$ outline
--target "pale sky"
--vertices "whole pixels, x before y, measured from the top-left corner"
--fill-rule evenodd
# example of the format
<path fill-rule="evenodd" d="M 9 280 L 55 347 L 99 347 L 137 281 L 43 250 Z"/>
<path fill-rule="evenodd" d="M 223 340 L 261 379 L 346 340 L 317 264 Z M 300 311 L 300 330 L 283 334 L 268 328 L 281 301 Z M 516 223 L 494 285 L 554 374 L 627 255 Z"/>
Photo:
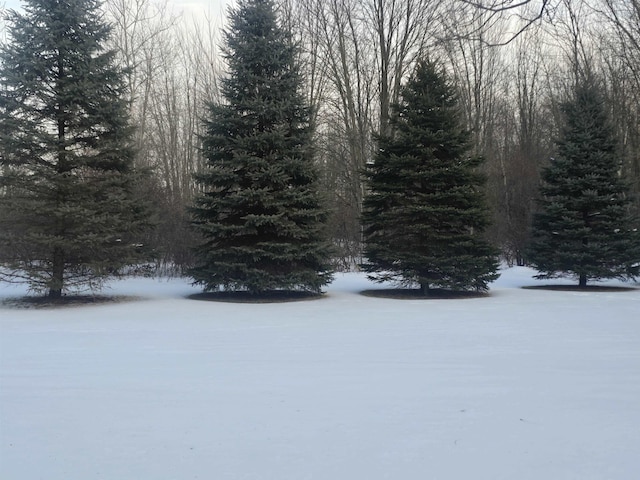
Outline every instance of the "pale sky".
<path fill-rule="evenodd" d="M 230 4 L 234 0 L 170 0 L 169 3 L 175 5 L 178 10 L 184 9 L 188 11 L 201 12 L 209 10 L 213 13 L 224 13 L 226 5 Z M 3 3 L 6 8 L 19 9 L 23 2 L 19 0 L 0 0 L 0 7 Z M 159 0 L 150 0 L 154 2 Z"/>
<path fill-rule="evenodd" d="M 175 5 L 177 9 L 183 9 L 187 11 L 191 10 L 196 12 L 201 11 L 209 11 L 216 14 L 224 14 L 226 10 L 226 6 L 234 1 L 232 0 L 169 0 L 169 3 Z"/>

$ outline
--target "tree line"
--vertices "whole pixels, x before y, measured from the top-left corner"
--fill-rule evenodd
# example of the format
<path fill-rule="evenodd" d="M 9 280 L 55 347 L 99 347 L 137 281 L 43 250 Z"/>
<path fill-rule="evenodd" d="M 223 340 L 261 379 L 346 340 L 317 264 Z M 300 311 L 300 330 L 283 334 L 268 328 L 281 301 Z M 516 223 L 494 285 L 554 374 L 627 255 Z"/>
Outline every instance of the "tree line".
<path fill-rule="evenodd" d="M 59 297 L 63 288 L 96 283 L 130 265 L 155 264 L 183 268 L 208 290 L 223 287 L 259 291 L 288 287 L 320 290 L 335 269 L 361 264 L 378 280 L 391 275 L 428 290 L 430 285 L 483 290 L 495 275 L 499 255 L 509 262 L 532 263 L 546 276 L 570 272 L 581 279 L 637 276 L 639 167 L 640 3 L 609 0 L 478 4 L 459 0 L 432 2 L 425 0 L 246 0 L 231 9 L 223 38 L 211 17 L 188 24 L 165 4 L 146 0 L 64 1 L 55 10 L 45 0 L 29 0 L 23 13 L 10 12 L 7 18 L 11 40 L 3 42 L 2 56 L 0 221 L 4 278 L 28 277 L 34 286 Z M 582 154 L 570 136 L 571 106 L 589 100 L 597 128 L 581 132 L 604 140 L 605 149 L 594 143 Z M 577 174 L 568 166 L 596 149 L 594 170 L 582 173 L 596 183 L 552 189 L 554 180 Z M 581 251 L 579 259 L 550 261 L 561 246 L 586 244 L 593 258 Z M 590 208 L 598 195 L 611 203 L 588 211 L 568 198 L 567 189 L 588 194 Z M 558 226 L 544 216 L 562 203 L 564 211 L 555 215 L 585 217 L 583 224 Z M 558 230 L 575 233 L 556 244 Z M 584 232 L 600 235 L 593 242 Z M 580 97 L 580 88 L 593 94 Z"/>

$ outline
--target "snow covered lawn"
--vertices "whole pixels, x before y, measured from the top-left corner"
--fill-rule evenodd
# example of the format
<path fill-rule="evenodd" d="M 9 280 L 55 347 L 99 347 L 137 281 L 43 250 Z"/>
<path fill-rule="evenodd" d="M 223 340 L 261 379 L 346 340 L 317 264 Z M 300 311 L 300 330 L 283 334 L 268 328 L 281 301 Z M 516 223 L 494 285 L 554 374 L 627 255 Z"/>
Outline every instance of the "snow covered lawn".
<path fill-rule="evenodd" d="M 133 279 L 113 284 L 110 293 L 136 295 L 144 298 L 124 303 L 50 309 L 0 309 L 0 478 L 10 480 L 184 480 L 188 479 L 361 480 L 393 479 L 520 480 L 635 480 L 640 478 L 640 291 L 583 293 L 519 289 L 535 283 L 529 269 L 517 268 L 505 270 L 487 298 L 452 300 L 395 300 L 364 297 L 357 292 L 376 287 L 359 274 L 339 274 L 322 300 L 280 304 L 235 304 L 188 300 L 185 295 L 199 291 L 183 280 Z M 0 284 L 0 298 L 21 295 L 22 289 Z"/>

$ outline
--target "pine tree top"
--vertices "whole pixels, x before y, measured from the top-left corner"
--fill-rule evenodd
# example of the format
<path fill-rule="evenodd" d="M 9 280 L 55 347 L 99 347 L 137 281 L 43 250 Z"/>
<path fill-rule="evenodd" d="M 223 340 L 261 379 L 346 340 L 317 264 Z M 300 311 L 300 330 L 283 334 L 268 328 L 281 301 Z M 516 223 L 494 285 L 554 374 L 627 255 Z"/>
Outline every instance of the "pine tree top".
<path fill-rule="evenodd" d="M 117 65 L 115 51 L 105 48 L 112 28 L 104 21 L 99 1 L 91 0 L 28 0 L 23 12 L 9 12 L 8 40 L 0 51 L 3 66 L 0 70 L 1 81 L 5 88 L 0 99 L 0 108 L 26 131 L 30 131 L 39 138 L 43 146 L 55 144 L 66 151 L 67 166 L 59 165 L 61 169 L 72 170 L 81 165 L 124 171 L 131 167 L 132 150 L 123 156 L 133 132 L 129 122 L 125 92 L 124 71 Z"/>
<path fill-rule="evenodd" d="M 277 117 L 280 110 L 287 110 L 287 105 L 283 105 L 283 93 L 288 98 L 292 90 L 301 90 L 301 81 L 296 62 L 297 49 L 292 40 L 290 33 L 279 25 L 274 3 L 269 0 L 243 0 L 238 3 L 237 7 L 231 10 L 229 26 L 224 35 L 225 40 L 223 54 L 228 66 L 228 76 L 222 79 L 222 93 L 229 104 L 235 106 L 240 112 L 244 109 L 251 111 L 260 108 Z M 263 105 L 258 108 L 256 101 Z M 297 103 L 303 102 L 301 97 Z"/>
<path fill-rule="evenodd" d="M 435 62 L 427 60 L 420 60 L 413 73 L 401 90 L 400 102 L 392 106 L 391 125 L 391 135 L 380 138 L 380 148 L 389 148 L 395 145 L 400 147 L 404 154 L 411 152 L 411 146 L 415 147 L 415 153 L 420 156 L 432 155 L 433 159 L 446 161 L 456 158 L 464 157 L 469 160 L 471 134 L 464 129 L 458 102 L 457 88 L 449 81 L 443 68 Z M 424 149 L 424 145 L 434 146 L 429 152 Z"/>

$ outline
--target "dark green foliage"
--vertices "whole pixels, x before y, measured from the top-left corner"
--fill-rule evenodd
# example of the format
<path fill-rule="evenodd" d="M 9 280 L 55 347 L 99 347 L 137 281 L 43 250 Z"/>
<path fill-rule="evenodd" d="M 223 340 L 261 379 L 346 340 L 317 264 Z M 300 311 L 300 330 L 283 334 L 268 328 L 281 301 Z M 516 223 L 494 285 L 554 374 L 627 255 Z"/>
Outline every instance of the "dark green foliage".
<path fill-rule="evenodd" d="M 103 49 L 110 30 L 102 20 L 99 3 L 94 0 L 28 0 L 23 14 L 12 12 L 8 15 L 9 39 L 0 52 L 0 158 L 2 173 L 0 180 L 0 264 L 0 279 L 9 280 L 26 279 L 35 291 L 47 290 L 52 297 L 59 297 L 63 291 L 99 287 L 105 278 L 117 274 L 122 267 L 141 260 L 143 249 L 136 245 L 138 236 L 146 225 L 146 210 L 132 193 L 138 173 L 133 169 L 132 130 L 128 122 L 122 71 L 114 65 L 114 53 Z"/>
<path fill-rule="evenodd" d="M 225 56 L 228 63 L 228 77 L 223 80 L 222 92 L 227 103 L 210 105 L 203 145 L 208 169 L 197 177 L 205 193 L 198 197 L 192 210 L 193 224 L 205 240 L 196 250 L 200 263 L 190 271 L 194 279 L 208 291 L 223 288 L 261 293 L 276 289 L 295 289 L 318 291 L 331 280 L 329 257 L 331 249 L 325 231 L 327 213 L 321 202 L 318 175 L 313 161 L 312 134 L 309 124 L 309 110 L 300 94 L 301 82 L 296 63 L 296 50 L 288 33 L 279 26 L 273 3 L 268 0 L 245 0 L 230 12 L 230 26 L 226 34 Z"/>
<path fill-rule="evenodd" d="M 557 144 L 557 155 L 543 171 L 539 212 L 534 216 L 532 244 L 529 253 L 529 261 L 540 273 L 537 278 L 553 278 L 567 276 L 578 278 L 580 286 L 585 286 L 587 281 L 608 278 L 631 278 L 637 275 L 640 262 L 640 233 L 634 226 L 630 213 L 630 202 L 627 185 L 619 176 L 620 160 L 616 154 L 616 142 L 603 102 L 595 84 L 585 81 L 576 87 L 574 97 L 563 105 L 565 124 Z"/>
<path fill-rule="evenodd" d="M 496 250 L 481 236 L 489 221 L 483 190 L 485 179 L 477 170 L 483 159 L 469 156 L 470 136 L 463 128 L 458 112 L 455 90 L 433 62 L 421 62 L 402 91 L 402 102 L 394 108 L 392 118 L 392 136 L 379 137 L 379 150 L 372 165 L 366 171 L 369 190 L 365 198 L 363 215 L 366 263 L 363 268 L 377 281 L 396 280 L 406 284 L 418 283 L 425 293 L 431 286 L 457 290 L 487 290 L 489 282 L 497 278 Z"/>

